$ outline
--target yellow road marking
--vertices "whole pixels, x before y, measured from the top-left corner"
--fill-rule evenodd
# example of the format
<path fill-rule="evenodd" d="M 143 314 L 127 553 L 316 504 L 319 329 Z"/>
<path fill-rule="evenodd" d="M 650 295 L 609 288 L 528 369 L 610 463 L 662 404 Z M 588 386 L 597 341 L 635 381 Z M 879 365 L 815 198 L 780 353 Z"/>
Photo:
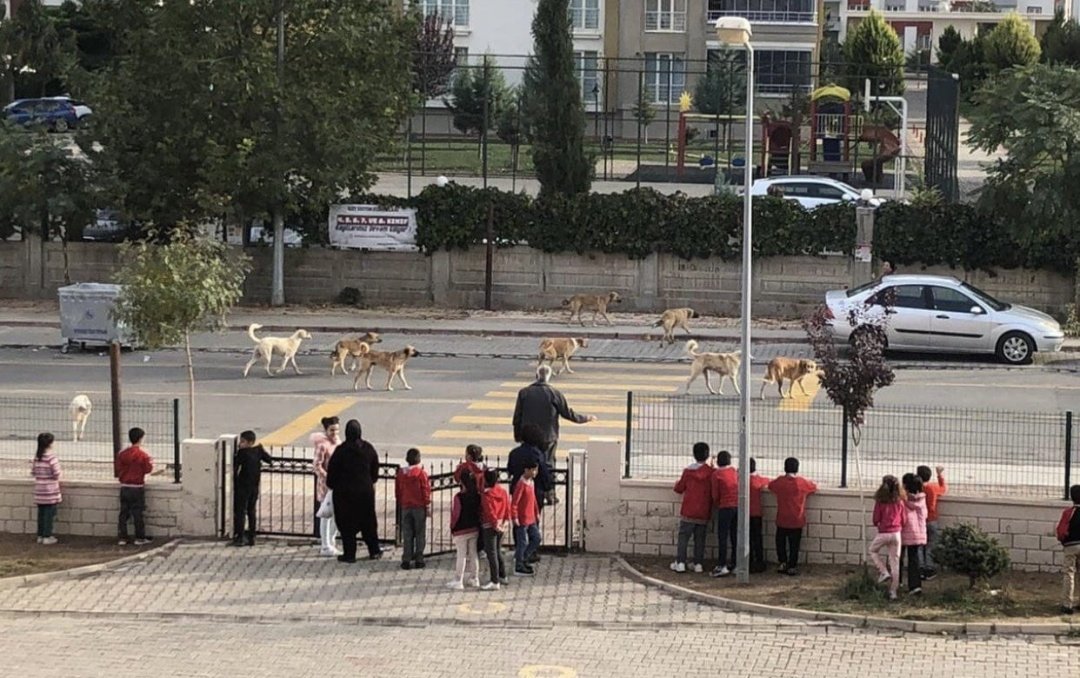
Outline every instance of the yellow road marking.
<path fill-rule="evenodd" d="M 460 415 L 451 417 L 450 423 L 512 427 L 512 417 L 498 417 Z M 625 429 L 625 421 L 609 420 L 599 420 L 589 423 L 587 426 L 601 428 L 610 428 Z"/>
<path fill-rule="evenodd" d="M 316 430 L 322 417 L 335 416 L 340 414 L 357 403 L 359 399 L 350 397 L 327 400 L 310 409 L 282 427 L 263 437 L 260 442 L 265 445 L 288 445 L 305 433 Z"/>
<path fill-rule="evenodd" d="M 679 388 L 675 386 L 664 386 L 652 384 L 631 383 L 621 384 L 559 383 L 555 385 L 560 391 L 587 391 L 591 390 L 606 391 L 630 391 L 653 392 L 675 392 Z M 523 388 L 529 384 L 525 382 L 504 382 L 499 387 L 510 388 Z"/>
<path fill-rule="evenodd" d="M 467 409 L 474 410 L 500 410 L 513 411 L 515 407 L 515 402 L 507 401 L 481 401 L 475 401 L 468 405 Z M 582 408 L 585 413 L 597 415 L 600 414 L 625 414 L 626 409 L 625 405 L 620 406 L 610 405 L 590 405 Z M 574 400 L 575 405 L 578 400 Z"/>
<path fill-rule="evenodd" d="M 564 374 L 552 379 L 551 384 L 557 388 L 561 388 L 567 384 L 582 383 L 590 383 L 631 378 L 640 381 L 674 382 L 683 383 L 688 379 L 688 371 L 684 367 L 676 374 L 672 373 L 662 374 L 638 374 L 628 375 L 624 373 L 608 372 L 595 372 L 577 371 L 571 375 Z M 515 376 L 523 377 L 529 375 L 520 373 Z"/>
<path fill-rule="evenodd" d="M 483 431 L 447 430 L 441 429 L 434 432 L 431 437 L 435 439 L 454 439 L 467 440 L 474 439 L 505 442 L 506 444 L 515 445 L 511 431 Z M 559 441 L 572 442 L 588 442 L 597 436 L 585 434 L 564 433 L 560 432 Z"/>
<path fill-rule="evenodd" d="M 793 391 L 791 393 L 791 397 L 783 399 L 777 404 L 777 409 L 783 411 L 809 411 L 817 394 L 821 390 L 820 383 L 816 375 L 812 374 L 806 377 L 803 381 L 803 386 L 807 392 L 807 396 L 803 394 L 801 389 L 796 384 L 792 384 Z"/>

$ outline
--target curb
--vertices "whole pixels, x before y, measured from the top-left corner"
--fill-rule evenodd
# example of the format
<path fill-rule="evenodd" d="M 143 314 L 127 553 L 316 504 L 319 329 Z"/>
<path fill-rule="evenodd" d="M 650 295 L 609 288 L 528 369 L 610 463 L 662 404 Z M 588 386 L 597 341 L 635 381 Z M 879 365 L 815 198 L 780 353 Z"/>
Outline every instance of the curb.
<path fill-rule="evenodd" d="M 1000 636 L 1023 636 L 1034 635 L 1065 636 L 1080 631 L 1080 624 L 1063 623 L 969 622 L 943 622 L 885 618 L 865 615 L 826 612 L 774 606 L 737 600 L 694 590 L 651 577 L 640 572 L 619 555 L 614 555 L 611 560 L 631 579 L 647 586 L 661 589 L 671 594 L 691 599 L 704 604 L 732 611 L 749 613 L 856 628 L 865 628 L 935 635 Z"/>
<path fill-rule="evenodd" d="M 117 567 L 129 563 L 149 559 L 173 550 L 181 543 L 182 539 L 177 538 L 151 549 L 109 561 L 66 569 L 40 573 L 0 578 L 0 591 L 57 580 L 71 578 L 96 573 Z"/>

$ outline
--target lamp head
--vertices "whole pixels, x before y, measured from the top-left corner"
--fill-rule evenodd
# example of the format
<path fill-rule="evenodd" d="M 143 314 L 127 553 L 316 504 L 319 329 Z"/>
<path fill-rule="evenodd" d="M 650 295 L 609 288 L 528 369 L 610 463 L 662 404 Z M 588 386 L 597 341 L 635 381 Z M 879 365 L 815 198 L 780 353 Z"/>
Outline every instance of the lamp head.
<path fill-rule="evenodd" d="M 742 46 L 746 45 L 750 42 L 752 35 L 751 25 L 748 19 L 743 17 L 731 16 L 725 16 L 717 19 L 715 24 L 717 39 L 723 44 L 731 46 Z"/>
<path fill-rule="evenodd" d="M 868 188 L 864 188 L 861 192 L 860 196 L 861 200 L 868 203 L 874 198 L 874 194 L 873 190 Z"/>
<path fill-rule="evenodd" d="M 437 177 L 435 182 L 438 187 L 445 187 L 449 183 L 449 179 L 445 176 L 441 175 Z"/>

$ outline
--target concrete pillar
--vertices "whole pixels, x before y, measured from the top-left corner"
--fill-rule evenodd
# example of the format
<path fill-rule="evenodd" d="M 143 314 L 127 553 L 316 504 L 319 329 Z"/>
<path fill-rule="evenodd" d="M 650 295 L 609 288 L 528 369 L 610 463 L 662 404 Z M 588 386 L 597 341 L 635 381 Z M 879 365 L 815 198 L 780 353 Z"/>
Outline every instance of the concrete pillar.
<path fill-rule="evenodd" d="M 857 206 L 856 211 L 856 223 L 857 227 L 854 257 L 852 268 L 852 288 L 874 280 L 872 261 L 873 257 L 874 208 L 867 206 Z"/>
<path fill-rule="evenodd" d="M 431 254 L 430 261 L 430 284 L 429 297 L 432 303 L 436 306 L 445 308 L 454 307 L 450 300 L 451 278 L 451 253 L 444 250 L 439 250 Z"/>
<path fill-rule="evenodd" d="M 188 439 L 181 443 L 182 484 L 183 490 L 182 504 L 178 521 L 181 534 L 185 536 L 202 537 L 217 537 L 217 518 L 219 514 L 221 469 L 220 458 L 215 441 L 204 439 Z"/>
<path fill-rule="evenodd" d="M 587 443 L 586 490 L 584 533 L 585 550 L 596 553 L 613 553 L 618 551 L 620 542 L 620 503 L 623 445 L 619 439 L 607 438 L 593 438 Z"/>
<path fill-rule="evenodd" d="M 643 260 L 636 262 L 638 270 L 637 281 L 637 298 L 635 306 L 639 312 L 645 312 L 656 311 L 662 307 L 658 299 L 660 275 L 660 257 L 670 257 L 674 255 L 652 253 Z"/>

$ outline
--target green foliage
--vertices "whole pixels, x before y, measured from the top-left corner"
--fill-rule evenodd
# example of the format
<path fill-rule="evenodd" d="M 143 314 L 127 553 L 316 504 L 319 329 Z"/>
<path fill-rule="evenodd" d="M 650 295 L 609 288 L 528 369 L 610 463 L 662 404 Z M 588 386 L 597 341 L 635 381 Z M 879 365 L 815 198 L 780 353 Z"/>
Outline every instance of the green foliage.
<path fill-rule="evenodd" d="M 0 54 L 4 54 L 7 65 L 4 74 L 7 85 L 6 98 L 13 99 L 17 96 L 44 96 L 49 93 L 50 85 L 55 89 L 56 81 L 65 77 L 76 61 L 74 43 L 60 34 L 50 13 L 39 0 L 25 0 L 19 4 L 12 18 L 0 22 Z"/>
<path fill-rule="evenodd" d="M 1039 61 L 1041 50 L 1039 43 L 1027 21 L 1014 12 L 1010 12 L 987 36 L 985 44 L 985 53 L 986 61 L 992 69 L 1000 70 L 1031 65 Z"/>
<path fill-rule="evenodd" d="M 842 584 L 838 593 L 840 599 L 848 601 L 855 601 L 867 605 L 880 605 L 886 602 L 885 590 L 877 581 L 875 577 L 867 567 L 860 567 L 857 571 L 846 578 Z"/>
<path fill-rule="evenodd" d="M 746 67 L 734 50 L 723 49 L 710 54 L 706 74 L 698 80 L 694 95 L 694 104 L 699 112 L 708 114 L 733 115 L 736 111 L 745 111 Z"/>
<path fill-rule="evenodd" d="M 948 25 L 939 37 L 937 52 L 938 61 L 944 68 L 948 69 L 951 61 L 956 52 L 964 41 L 962 37 L 953 25 Z"/>
<path fill-rule="evenodd" d="M 1040 42 L 1042 54 L 1041 58 L 1044 63 L 1080 66 L 1080 26 L 1075 18 L 1065 21 L 1063 11 L 1059 9 L 1053 21 L 1044 34 Z"/>
<path fill-rule="evenodd" d="M 927 49 L 914 49 L 905 56 L 905 67 L 908 72 L 920 72 L 926 70 L 930 63 L 931 50 Z"/>
<path fill-rule="evenodd" d="M 413 50 L 413 90 L 421 96 L 423 100 L 428 100 L 445 94 L 457 64 L 453 44 L 454 30 L 451 18 L 435 14 L 431 14 L 419 20 Z"/>
<path fill-rule="evenodd" d="M 493 56 L 485 55 L 480 66 L 468 68 L 460 67 L 451 87 L 451 97 L 445 104 L 451 113 L 454 127 L 463 133 L 479 135 L 486 130 L 490 130 L 496 123 L 510 98 L 510 94 L 501 70 L 496 67 Z"/>
<path fill-rule="evenodd" d="M 977 527 L 969 524 L 944 527 L 940 532 L 932 554 L 933 560 L 948 569 L 968 577 L 971 589 L 1008 569 L 1010 562 L 1008 551 L 993 538 Z"/>
<path fill-rule="evenodd" d="M 899 37 L 879 12 L 873 10 L 848 34 L 843 46 L 846 64 L 845 73 L 848 90 L 854 92 L 863 92 L 865 79 L 869 78 L 877 95 L 894 96 L 903 94 L 904 88 L 903 76 L 905 60 L 904 52 Z"/>
<path fill-rule="evenodd" d="M 524 84 L 530 104 L 531 152 L 539 183 L 541 196 L 572 196 L 588 192 L 594 175 L 594 164 L 584 145 L 585 114 L 581 99 L 581 84 L 575 57 L 568 0 L 539 0 L 532 25 L 532 34 L 534 39 L 532 67 L 526 71 Z"/>
<path fill-rule="evenodd" d="M 819 82 L 823 84 L 840 82 L 844 75 L 844 54 L 843 47 L 836 38 L 829 34 L 822 36 L 819 48 L 820 57 L 818 71 Z"/>

